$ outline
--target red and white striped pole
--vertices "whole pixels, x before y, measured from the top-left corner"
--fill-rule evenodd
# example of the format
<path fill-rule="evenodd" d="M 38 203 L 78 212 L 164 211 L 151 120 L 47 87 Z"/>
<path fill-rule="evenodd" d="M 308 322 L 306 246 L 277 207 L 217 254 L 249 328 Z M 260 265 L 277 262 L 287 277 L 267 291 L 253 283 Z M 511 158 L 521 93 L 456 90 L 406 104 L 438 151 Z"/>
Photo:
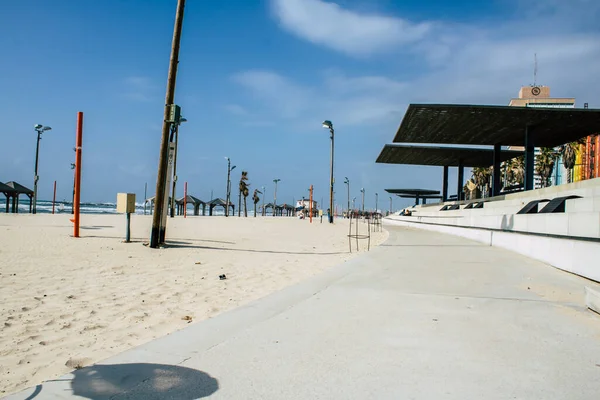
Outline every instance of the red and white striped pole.
<path fill-rule="evenodd" d="M 77 125 L 76 148 L 76 156 L 75 179 L 74 213 L 74 230 L 73 237 L 79 237 L 80 219 L 80 205 L 81 183 L 81 169 L 82 147 L 83 112 L 78 112 L 77 117 Z"/>

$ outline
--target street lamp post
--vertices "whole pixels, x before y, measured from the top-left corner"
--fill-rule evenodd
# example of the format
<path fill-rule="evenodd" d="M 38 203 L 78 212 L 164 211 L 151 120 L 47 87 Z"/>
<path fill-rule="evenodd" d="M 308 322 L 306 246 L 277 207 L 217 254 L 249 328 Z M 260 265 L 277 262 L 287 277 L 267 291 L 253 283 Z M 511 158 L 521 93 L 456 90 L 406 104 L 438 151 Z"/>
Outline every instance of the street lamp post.
<path fill-rule="evenodd" d="M 362 187 L 360 191 L 362 194 L 362 211 L 364 214 L 365 206 L 364 202 L 365 194 L 365 189 L 363 188 Z"/>
<path fill-rule="evenodd" d="M 355 205 L 356 197 L 353 197 L 352 202 L 352 209 L 355 209 Z"/>
<path fill-rule="evenodd" d="M 327 120 L 322 123 L 322 126 L 330 131 L 331 146 L 330 167 L 330 204 L 329 202 L 330 215 L 329 222 L 333 224 L 333 202 L 334 180 L 334 130 L 332 122 Z"/>
<path fill-rule="evenodd" d="M 276 215 L 277 191 L 277 186 L 279 181 L 281 181 L 281 179 L 274 179 L 273 182 L 275 183 L 274 198 L 273 215 L 274 216 Z"/>
<path fill-rule="evenodd" d="M 175 205 L 176 187 L 176 183 L 178 178 L 177 173 L 177 164 L 178 142 L 178 133 L 179 127 L 183 122 L 187 122 L 187 118 L 180 117 L 176 123 L 172 125 L 172 130 L 171 134 L 170 141 L 175 143 L 174 157 L 173 162 L 173 183 L 171 200 L 170 211 L 170 216 L 172 219 L 175 215 Z"/>
<path fill-rule="evenodd" d="M 390 216 L 393 212 L 392 199 L 391 195 L 389 198 L 390 202 Z"/>
<path fill-rule="evenodd" d="M 375 193 L 376 201 L 375 213 L 377 214 L 378 212 L 378 193 Z"/>
<path fill-rule="evenodd" d="M 262 186 L 262 192 L 263 196 L 262 201 L 262 216 L 265 216 L 265 206 L 264 208 L 265 203 L 266 191 L 266 187 L 264 186 Z"/>
<path fill-rule="evenodd" d="M 70 165 L 72 170 L 74 171 L 73 189 L 72 192 L 72 201 L 71 214 L 74 214 L 75 193 L 75 180 L 76 182 L 75 169 L 76 165 L 75 163 L 71 163 Z"/>
<path fill-rule="evenodd" d="M 225 216 L 228 217 L 229 215 L 230 196 L 231 184 L 230 179 L 231 171 L 237 167 L 235 166 L 231 167 L 231 162 L 229 157 L 225 157 L 228 163 L 227 185 L 226 188 L 226 197 Z"/>
<path fill-rule="evenodd" d="M 51 130 L 51 127 L 47 126 L 44 126 L 40 124 L 35 124 L 34 128 L 37 133 L 37 141 L 35 161 L 34 178 L 34 185 L 33 204 L 32 213 L 36 215 L 37 191 L 37 184 L 39 179 L 38 172 L 39 151 L 41 136 L 43 132 Z"/>
<path fill-rule="evenodd" d="M 350 196 L 350 186 L 349 188 L 350 182 L 348 178 L 349 177 L 345 177 L 344 183 L 347 185 L 347 210 L 348 208 L 347 218 L 350 218 Z"/>

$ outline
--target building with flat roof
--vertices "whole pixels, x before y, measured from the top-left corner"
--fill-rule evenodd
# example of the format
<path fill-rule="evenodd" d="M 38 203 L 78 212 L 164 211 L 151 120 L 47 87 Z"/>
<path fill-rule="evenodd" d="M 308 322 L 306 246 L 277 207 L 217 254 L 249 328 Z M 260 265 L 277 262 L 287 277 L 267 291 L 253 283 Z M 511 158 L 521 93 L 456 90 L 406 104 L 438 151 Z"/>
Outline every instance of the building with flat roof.
<path fill-rule="evenodd" d="M 542 86 L 532 85 L 521 87 L 517 98 L 512 98 L 509 103 L 509 106 L 536 108 L 575 108 L 575 98 L 559 98 L 551 97 L 551 91 L 549 86 Z M 562 155 L 556 161 L 553 173 L 551 179 L 552 185 L 558 185 L 563 183 L 567 183 L 568 172 L 562 161 Z M 534 180 L 534 187 L 539 188 L 543 187 L 541 178 L 536 174 Z M 524 148 L 510 147 L 511 150 L 524 150 Z M 535 150 L 536 159 L 540 151 L 538 147 Z"/>
<path fill-rule="evenodd" d="M 575 98 L 553 98 L 550 94 L 550 86 L 523 86 L 520 90 L 517 98 L 512 98 L 509 103 L 509 106 L 531 107 L 548 108 L 575 108 Z"/>

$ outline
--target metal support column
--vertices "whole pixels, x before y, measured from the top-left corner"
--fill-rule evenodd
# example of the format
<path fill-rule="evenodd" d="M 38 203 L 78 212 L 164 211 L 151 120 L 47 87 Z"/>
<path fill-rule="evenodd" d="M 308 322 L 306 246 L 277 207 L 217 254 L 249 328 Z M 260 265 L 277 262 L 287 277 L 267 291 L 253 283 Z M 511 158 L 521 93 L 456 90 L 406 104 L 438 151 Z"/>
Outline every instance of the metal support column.
<path fill-rule="evenodd" d="M 457 200 L 459 201 L 464 199 L 463 187 L 464 183 L 464 167 L 463 160 L 459 160 L 458 169 L 457 190 Z"/>
<path fill-rule="evenodd" d="M 443 177 L 442 196 L 442 202 L 446 202 L 448 199 L 448 177 L 449 167 L 444 165 L 443 170 Z"/>
<path fill-rule="evenodd" d="M 495 144 L 493 154 L 493 171 L 492 192 L 492 196 L 497 196 L 500 194 L 501 170 L 500 166 L 501 154 L 501 144 Z"/>
<path fill-rule="evenodd" d="M 525 132 L 525 163 L 524 186 L 524 190 L 534 190 L 534 162 L 535 158 L 532 134 L 532 128 L 527 125 Z"/>

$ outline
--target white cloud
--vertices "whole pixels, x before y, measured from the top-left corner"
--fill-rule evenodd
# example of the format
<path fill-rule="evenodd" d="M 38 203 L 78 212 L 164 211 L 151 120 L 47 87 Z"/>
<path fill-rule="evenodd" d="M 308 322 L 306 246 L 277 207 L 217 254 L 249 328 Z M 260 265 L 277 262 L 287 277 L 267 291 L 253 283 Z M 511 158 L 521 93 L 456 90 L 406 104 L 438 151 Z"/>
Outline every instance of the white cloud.
<path fill-rule="evenodd" d="M 276 113 L 271 117 L 276 118 L 291 118 L 306 110 L 315 94 L 314 90 L 304 88 L 292 82 L 275 72 L 263 70 L 250 70 L 233 75 L 233 81 L 241 85 L 250 91 L 259 100 L 271 105 L 276 109 Z"/>
<path fill-rule="evenodd" d="M 445 103 L 508 104 L 510 98 L 516 96 L 520 87 L 533 83 L 533 54 L 537 53 L 539 68 L 537 83 L 551 86 L 553 97 L 576 97 L 579 106 L 590 101 L 590 107 L 600 107 L 596 94 L 600 88 L 600 81 L 596 78 L 600 63 L 600 32 L 583 29 L 577 31 L 569 17 L 560 23 L 555 22 L 566 6 L 556 1 L 550 10 L 545 5 L 537 12 L 540 0 L 527 12 L 504 23 L 484 27 L 472 25 L 437 25 L 435 36 L 424 37 L 411 50 L 420 69 L 412 73 L 410 80 L 374 74 L 362 76 L 349 76 L 344 72 L 335 70 L 323 71 L 312 76 L 310 84 L 293 80 L 274 71 L 248 71 L 237 74 L 233 79 L 252 94 L 265 108 L 265 114 L 302 129 L 316 120 L 330 119 L 339 124 L 362 126 L 379 124 L 387 129 L 395 129 L 408 103 Z M 326 12 L 337 12 L 348 18 L 364 18 L 356 14 L 342 10 L 339 6 L 315 0 L 274 1 L 274 7 L 283 8 L 278 12 L 296 20 L 299 25 L 308 18 L 307 10 L 319 10 L 330 17 Z M 596 14 L 600 7 L 585 0 L 575 0 L 581 7 L 576 17 L 586 13 Z M 327 44 L 352 53 L 350 41 Z M 325 35 L 317 39 L 308 39 L 316 42 L 328 40 Z M 287 14 L 298 11 L 295 17 Z M 398 60 L 399 70 L 403 60 Z M 575 15 L 572 9 L 567 15 Z M 377 65 L 372 65 L 373 70 L 377 70 Z M 362 45 L 358 43 L 359 52 Z"/>
<path fill-rule="evenodd" d="M 318 0 L 272 0 L 271 8 L 281 27 L 299 37 L 314 43 L 328 47 L 338 51 L 353 55 L 365 55 L 387 51 L 394 47 L 417 41 L 424 37 L 431 29 L 431 23 L 415 23 L 399 18 L 373 14 L 365 15 L 345 9 L 334 3 Z"/>

